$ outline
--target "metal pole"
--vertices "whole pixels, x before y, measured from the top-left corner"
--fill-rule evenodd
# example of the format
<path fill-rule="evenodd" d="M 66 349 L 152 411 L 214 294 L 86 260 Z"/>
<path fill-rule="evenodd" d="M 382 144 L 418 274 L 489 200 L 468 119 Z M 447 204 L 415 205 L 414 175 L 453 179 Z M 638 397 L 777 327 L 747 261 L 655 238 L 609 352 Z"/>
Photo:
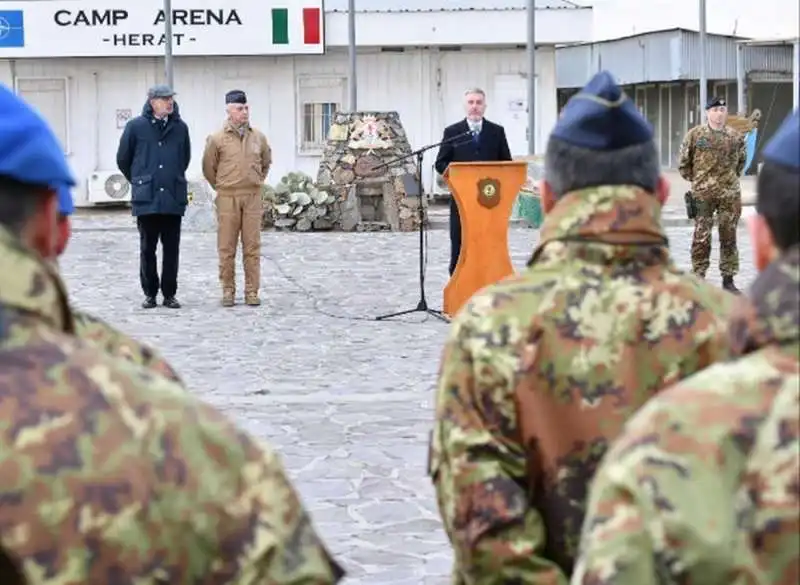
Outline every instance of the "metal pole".
<path fill-rule="evenodd" d="M 348 0 L 348 37 L 349 59 L 349 108 L 350 112 L 357 112 L 357 82 L 356 59 L 356 36 L 355 13 L 355 0 Z"/>
<path fill-rule="evenodd" d="M 165 17 L 165 28 L 164 32 L 165 36 L 165 80 L 167 85 L 174 90 L 173 48 L 172 43 L 173 38 L 172 27 L 172 17 L 171 0 L 163 0 L 163 6 Z"/>
<path fill-rule="evenodd" d="M 737 91 L 737 100 L 738 114 L 747 115 L 748 107 L 747 109 L 745 90 L 746 78 L 744 66 L 744 53 L 745 47 L 743 43 L 738 43 L 736 47 L 736 69 Z"/>
<path fill-rule="evenodd" d="M 700 105 L 700 122 L 704 122 L 704 115 L 705 109 L 708 99 L 707 92 L 708 86 L 706 66 L 707 64 L 706 38 L 706 31 L 707 27 L 706 20 L 706 0 L 699 0 L 699 39 L 700 61 L 700 91 L 699 95 Z"/>
<path fill-rule="evenodd" d="M 793 109 L 797 109 L 800 108 L 800 39 L 795 39 L 793 47 L 794 51 L 793 66 Z"/>
<path fill-rule="evenodd" d="M 536 154 L 537 147 L 536 142 L 536 113 L 537 109 L 536 98 L 536 78 L 535 45 L 536 36 L 535 25 L 536 21 L 535 16 L 535 0 L 528 0 L 527 5 L 527 43 L 528 77 L 527 99 L 528 105 L 528 154 L 532 155 Z"/>

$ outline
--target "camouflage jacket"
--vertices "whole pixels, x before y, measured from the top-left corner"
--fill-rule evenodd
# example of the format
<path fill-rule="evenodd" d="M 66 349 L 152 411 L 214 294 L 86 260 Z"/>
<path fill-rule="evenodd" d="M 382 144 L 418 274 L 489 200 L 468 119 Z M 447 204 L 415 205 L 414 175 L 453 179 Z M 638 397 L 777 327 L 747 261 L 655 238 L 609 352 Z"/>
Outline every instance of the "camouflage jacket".
<path fill-rule="evenodd" d="M 193 398 L 185 389 L 137 365 L 112 356 L 72 334 L 73 323 L 64 289 L 54 269 L 0 228 L 0 407 L 3 423 L 0 433 L 0 475 L 3 497 L 0 509 L 0 545 L 17 561 L 30 585 L 127 582 L 179 585 L 334 584 L 343 575 L 318 538 L 276 454 L 244 434 L 217 411 Z"/>
<path fill-rule="evenodd" d="M 515 583 L 556 585 L 566 583 L 576 555 L 588 483 L 610 439 L 615 438 L 628 416 L 664 385 L 692 374 L 721 357 L 724 346 L 724 320 L 735 297 L 675 268 L 670 261 L 656 198 L 631 187 L 598 187 L 566 195 L 545 219 L 540 244 L 529 264 L 529 269 L 475 295 L 454 320 L 441 363 L 429 468 L 435 485 L 441 514 L 456 555 L 453 583 L 489 585 Z"/>
<path fill-rule="evenodd" d="M 123 358 L 145 367 L 173 381 L 183 385 L 182 381 L 178 374 L 160 354 L 153 348 L 130 337 L 99 318 L 73 308 L 72 314 L 76 335 L 94 343 L 105 351 L 114 356 Z"/>
<path fill-rule="evenodd" d="M 730 327 L 733 361 L 716 365 L 663 392 L 635 416 L 602 465 L 593 485 L 578 566 L 572 583 L 579 585 L 658 585 L 669 583 L 716 585 L 796 585 L 800 580 L 800 533 L 797 526 L 800 522 L 800 421 L 800 246 L 773 263 L 758 277 L 751 290 L 750 304 L 744 299 Z"/>
<path fill-rule="evenodd" d="M 744 136 L 735 130 L 727 126 L 720 130 L 713 130 L 707 123 L 692 128 L 687 134 L 680 148 L 678 167 L 681 177 L 691 183 L 692 193 L 701 196 L 706 193 L 732 193 L 739 194 L 741 190 L 740 179 L 746 163 L 747 154 Z"/>

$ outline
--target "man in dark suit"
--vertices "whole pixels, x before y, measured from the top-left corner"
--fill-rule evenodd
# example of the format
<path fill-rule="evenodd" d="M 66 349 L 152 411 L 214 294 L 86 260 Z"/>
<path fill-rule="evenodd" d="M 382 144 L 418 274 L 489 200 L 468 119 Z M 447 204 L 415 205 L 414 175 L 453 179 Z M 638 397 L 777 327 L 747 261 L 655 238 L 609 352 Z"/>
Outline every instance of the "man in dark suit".
<path fill-rule="evenodd" d="M 441 146 L 436 159 L 435 168 L 439 174 L 444 175 L 450 163 L 455 162 L 490 161 L 508 161 L 512 159 L 505 132 L 502 126 L 485 119 L 486 99 L 484 90 L 476 88 L 468 90 L 464 94 L 466 118 L 445 128 Z M 451 196 L 450 203 L 450 222 L 451 258 L 449 268 L 450 276 L 454 272 L 458 261 L 461 245 L 461 226 L 459 213 L 455 198 Z"/>
<path fill-rule="evenodd" d="M 150 88 L 141 114 L 128 122 L 121 136 L 117 153 L 118 168 L 132 186 L 132 214 L 136 217 L 140 236 L 140 281 L 145 297 L 142 307 L 148 309 L 157 307 L 156 298 L 160 286 L 163 297 L 163 306 L 173 309 L 182 307 L 176 298 L 178 283 L 179 254 L 182 218 L 188 203 L 188 186 L 185 174 L 191 160 L 191 146 L 188 126 L 181 118 L 177 103 L 173 100 L 175 94 L 169 86 L 159 84 Z M 162 272 L 159 280 L 156 251 L 160 240 L 162 248 Z"/>

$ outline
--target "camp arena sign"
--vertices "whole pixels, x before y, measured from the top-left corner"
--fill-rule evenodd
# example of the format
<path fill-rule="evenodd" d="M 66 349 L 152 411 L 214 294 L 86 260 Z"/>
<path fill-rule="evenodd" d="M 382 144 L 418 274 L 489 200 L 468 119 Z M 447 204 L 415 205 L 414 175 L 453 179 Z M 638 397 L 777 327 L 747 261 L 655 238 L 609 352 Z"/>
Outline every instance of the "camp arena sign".
<path fill-rule="evenodd" d="M 123 9 L 114 10 L 79 10 L 75 11 L 65 10 L 56 11 L 53 18 L 57 25 L 63 27 L 87 27 L 103 29 L 102 42 L 120 46 L 164 46 L 168 40 L 164 32 L 130 32 L 116 33 L 117 28 L 124 28 L 125 21 L 130 17 L 128 11 Z M 243 21 L 236 10 L 191 9 L 187 10 L 172 10 L 172 24 L 175 29 L 182 30 L 188 27 L 233 26 L 243 26 Z M 175 31 L 171 36 L 173 40 L 173 46 L 178 47 L 185 43 L 197 43 L 197 36 Z M 163 31 L 166 19 L 165 12 L 160 10 L 152 22 L 152 29 Z"/>
<path fill-rule="evenodd" d="M 97 1 L 56 0 L 48 2 L 0 2 L 0 21 L 12 23 L 11 33 L 4 36 L 0 28 L 0 57 L 119 57 L 162 56 L 169 41 L 176 56 L 192 56 L 311 54 L 324 54 L 324 13 L 322 1 L 284 0 L 273 2 L 269 0 L 174 0 L 170 17 L 164 12 L 162 0 L 139 0 L 130 3 L 123 0 Z M 168 37 L 165 28 L 169 17 L 173 33 Z"/>

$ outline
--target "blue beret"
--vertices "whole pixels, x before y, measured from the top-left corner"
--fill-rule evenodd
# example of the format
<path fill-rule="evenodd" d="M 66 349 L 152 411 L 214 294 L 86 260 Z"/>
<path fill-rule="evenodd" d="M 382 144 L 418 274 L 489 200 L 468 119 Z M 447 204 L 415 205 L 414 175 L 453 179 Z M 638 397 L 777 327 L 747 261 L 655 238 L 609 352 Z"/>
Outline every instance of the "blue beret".
<path fill-rule="evenodd" d="M 48 124 L 35 110 L 4 85 L 0 83 L 0 175 L 22 183 L 56 189 L 74 186 L 76 182 L 69 167 L 61 145 Z"/>
<path fill-rule="evenodd" d="M 603 71 L 594 76 L 581 91 L 569 100 L 550 135 L 572 145 L 592 150 L 605 151 L 616 150 L 653 141 L 654 135 L 650 124 L 616 83 L 609 72 Z"/>
<path fill-rule="evenodd" d="M 800 173 L 800 108 L 788 116 L 774 135 L 765 146 L 762 153 L 764 160 L 785 166 L 794 170 Z"/>
<path fill-rule="evenodd" d="M 67 186 L 63 186 L 58 189 L 58 213 L 65 216 L 69 216 L 73 214 L 74 210 L 74 202 L 71 194 L 71 190 Z"/>

